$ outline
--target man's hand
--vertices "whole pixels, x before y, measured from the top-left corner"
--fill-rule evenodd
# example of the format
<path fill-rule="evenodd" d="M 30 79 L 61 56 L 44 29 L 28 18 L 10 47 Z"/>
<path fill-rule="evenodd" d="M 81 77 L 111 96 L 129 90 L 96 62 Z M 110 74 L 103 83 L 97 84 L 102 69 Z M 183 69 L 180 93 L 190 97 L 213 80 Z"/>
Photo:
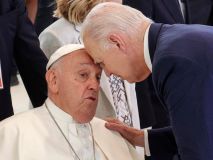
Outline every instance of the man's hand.
<path fill-rule="evenodd" d="M 144 147 L 144 131 L 138 130 L 128 126 L 125 124 L 116 119 L 106 119 L 107 123 L 106 122 L 105 127 L 111 130 L 119 132 L 119 133 L 133 145 L 135 146 L 139 146 Z"/>

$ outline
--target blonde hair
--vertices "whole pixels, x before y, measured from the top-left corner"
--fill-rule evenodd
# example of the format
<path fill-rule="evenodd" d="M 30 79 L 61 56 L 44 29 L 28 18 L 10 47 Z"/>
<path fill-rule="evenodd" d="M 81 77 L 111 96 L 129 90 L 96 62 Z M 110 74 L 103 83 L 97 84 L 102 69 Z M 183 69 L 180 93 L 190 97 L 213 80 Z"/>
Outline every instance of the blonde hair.
<path fill-rule="evenodd" d="M 83 23 L 84 20 L 87 15 L 94 6 L 102 2 L 104 2 L 107 0 L 57 0 L 57 8 L 54 13 L 54 16 L 59 17 L 57 18 L 63 17 L 69 21 L 75 24 Z"/>

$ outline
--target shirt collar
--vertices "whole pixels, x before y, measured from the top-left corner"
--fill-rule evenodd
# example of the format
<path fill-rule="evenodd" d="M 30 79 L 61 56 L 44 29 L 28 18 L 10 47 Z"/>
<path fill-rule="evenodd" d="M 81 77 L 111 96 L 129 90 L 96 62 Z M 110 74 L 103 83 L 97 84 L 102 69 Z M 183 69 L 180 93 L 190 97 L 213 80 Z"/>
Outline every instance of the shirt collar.
<path fill-rule="evenodd" d="M 150 55 L 149 48 L 149 44 L 148 39 L 150 26 L 148 26 L 145 32 L 144 41 L 144 56 L 145 62 L 150 71 L 152 72 L 152 65 Z"/>

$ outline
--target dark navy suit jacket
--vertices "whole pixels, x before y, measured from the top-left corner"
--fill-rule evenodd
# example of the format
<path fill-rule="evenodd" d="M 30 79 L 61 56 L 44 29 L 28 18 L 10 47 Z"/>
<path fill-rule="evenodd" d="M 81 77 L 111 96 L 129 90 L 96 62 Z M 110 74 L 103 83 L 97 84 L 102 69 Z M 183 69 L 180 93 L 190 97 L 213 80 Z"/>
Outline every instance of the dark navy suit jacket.
<path fill-rule="evenodd" d="M 154 20 L 155 22 L 171 24 L 177 23 L 200 24 L 204 24 L 213 25 L 213 0 L 186 0 L 186 8 L 187 6 L 186 15 L 186 22 L 181 13 L 180 7 L 178 1 L 179 0 L 133 0 L 135 1 L 129 0 L 123 0 L 124 4 L 131 6 L 141 11 L 148 17 Z M 153 88 L 152 81 L 151 77 L 143 82 L 136 84 L 136 90 L 138 101 L 139 110 L 141 126 L 142 128 L 151 125 L 157 128 L 169 125 L 169 121 L 168 114 L 164 107 L 158 99 L 156 94 Z M 174 138 L 172 132 L 171 128 L 167 128 L 159 129 L 149 131 L 149 143 L 152 156 L 153 155 L 158 155 L 157 157 L 159 160 L 159 155 L 166 154 L 172 154 L 177 153 L 177 150 Z"/>
<path fill-rule="evenodd" d="M 24 84 L 31 100 L 34 106 L 40 106 L 45 100 L 47 95 L 45 77 L 45 68 L 47 61 L 47 59 L 39 47 L 39 42 L 36 35 L 32 24 L 29 20 L 26 14 L 25 5 L 23 0 L 0 0 L 0 45 L 1 49 L 0 56 L 4 88 L 3 90 L 0 90 L 0 120 L 1 120 L 9 116 L 13 115 L 13 110 L 11 101 L 10 88 L 10 76 L 12 61 L 13 57 L 14 57 Z"/>
<path fill-rule="evenodd" d="M 123 4 L 128 5 L 137 9 L 141 11 L 148 17 L 152 19 L 157 23 L 174 24 L 178 23 L 197 24 L 204 24 L 213 25 L 213 0 L 186 0 L 186 21 L 185 21 L 181 12 L 180 6 L 178 0 L 123 0 Z M 136 83 L 136 91 L 138 100 L 141 128 L 146 128 L 144 127 L 152 126 L 155 128 L 163 127 L 169 125 L 169 119 L 167 115 L 168 114 L 163 108 L 156 96 L 155 92 L 153 88 L 151 76 L 150 78 L 140 83 Z"/>
<path fill-rule="evenodd" d="M 182 160 L 208 160 L 213 159 L 213 117 L 212 119 L 213 111 L 213 63 L 212 64 L 213 56 L 213 27 L 201 25 L 170 25 L 152 24 L 149 33 L 149 46 L 151 58 L 153 59 L 153 83 L 162 103 L 167 107 L 170 117 L 172 130 L 174 134 L 180 156 Z M 165 136 L 163 129 L 157 133 Z M 170 139 L 167 144 L 171 143 L 171 136 Z"/>
<path fill-rule="evenodd" d="M 125 4 L 135 8 L 141 11 L 148 17 L 152 19 L 156 22 L 159 23 L 174 24 L 178 23 L 197 24 L 204 24 L 213 25 L 213 0 L 186 0 L 186 20 L 185 22 L 179 5 L 178 0 L 123 0 L 123 4 Z M 149 126 L 153 126 L 155 128 L 163 127 L 169 125 L 169 121 L 168 114 L 160 103 L 156 96 L 156 94 L 153 88 L 152 82 L 152 78 L 150 77 L 145 82 L 136 83 L 136 91 L 138 100 L 139 112 L 141 119 L 141 127 L 144 128 Z"/>

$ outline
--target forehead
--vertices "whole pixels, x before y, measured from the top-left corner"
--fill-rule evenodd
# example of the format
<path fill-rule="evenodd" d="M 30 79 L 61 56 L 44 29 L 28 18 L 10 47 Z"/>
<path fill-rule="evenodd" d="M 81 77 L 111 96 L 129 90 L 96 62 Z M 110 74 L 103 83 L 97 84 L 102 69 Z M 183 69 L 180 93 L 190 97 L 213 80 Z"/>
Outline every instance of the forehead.
<path fill-rule="evenodd" d="M 103 50 L 100 49 L 97 43 L 92 42 L 92 40 L 88 41 L 85 43 L 85 45 L 87 52 L 92 58 L 95 63 L 101 61 L 103 57 Z"/>
<path fill-rule="evenodd" d="M 67 55 L 67 57 L 65 59 L 65 64 L 69 66 L 66 67 L 70 69 L 70 70 L 74 70 L 82 68 L 88 68 L 89 70 L 89 68 L 93 69 L 91 68 L 99 69 L 99 66 L 95 64 L 93 60 L 88 54 L 85 49 L 82 50 L 75 51 L 72 53 Z"/>

